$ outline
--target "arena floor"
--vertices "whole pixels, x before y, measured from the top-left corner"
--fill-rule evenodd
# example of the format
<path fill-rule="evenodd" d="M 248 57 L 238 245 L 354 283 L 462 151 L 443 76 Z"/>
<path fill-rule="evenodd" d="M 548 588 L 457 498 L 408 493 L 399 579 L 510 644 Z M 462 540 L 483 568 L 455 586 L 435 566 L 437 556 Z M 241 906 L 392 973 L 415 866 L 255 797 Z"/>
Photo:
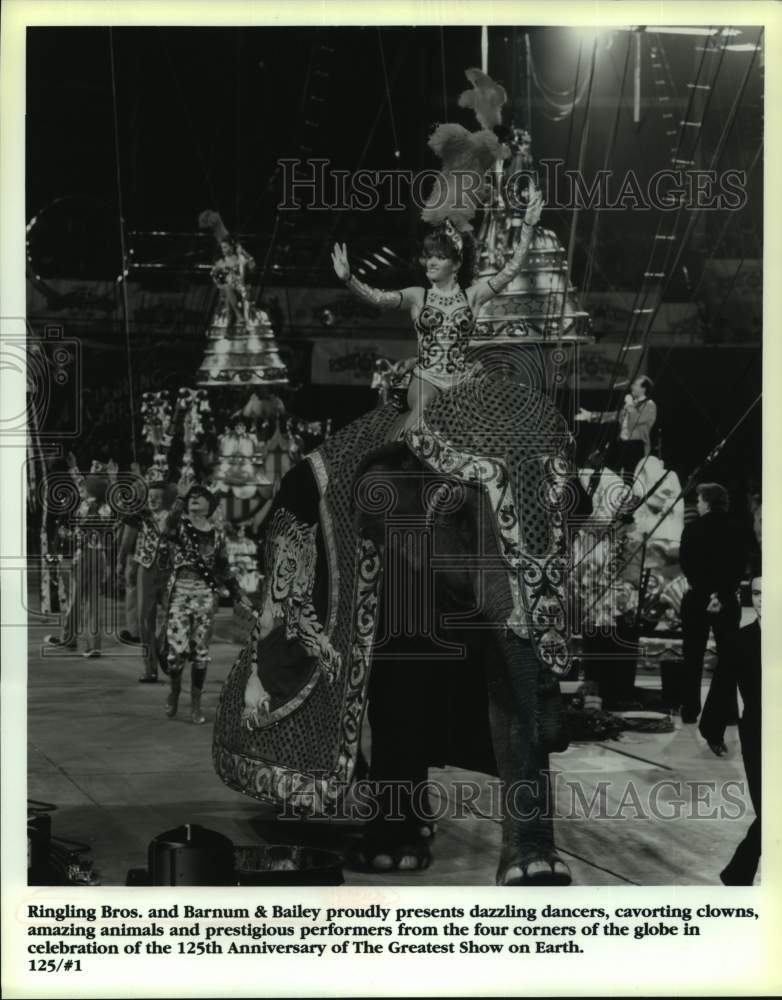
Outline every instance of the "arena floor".
<path fill-rule="evenodd" d="M 29 632 L 28 691 L 28 797 L 57 805 L 51 828 L 55 836 L 88 844 L 101 885 L 124 885 L 129 868 L 145 867 L 148 843 L 155 835 L 190 821 L 226 834 L 237 845 L 284 842 L 343 848 L 360 828 L 351 823 L 274 821 L 270 809 L 227 788 L 214 773 L 211 760 L 211 725 L 220 687 L 238 650 L 232 641 L 230 611 L 219 614 L 204 698 L 207 726 L 191 725 L 185 690 L 177 719 L 164 716 L 166 686 L 137 684 L 141 670 L 139 650 L 106 637 L 102 658 L 90 659 L 42 646 L 43 635 L 54 630 L 54 623 L 34 625 Z M 717 759 L 692 726 L 677 720 L 674 732 L 624 734 L 619 741 L 573 744 L 566 753 L 555 755 L 559 813 L 576 817 L 558 821 L 557 843 L 572 869 L 576 885 L 718 885 L 718 876 L 751 821 L 736 728 L 728 729 L 729 756 Z M 422 872 L 383 876 L 345 871 L 346 884 L 492 885 L 500 840 L 500 824 L 492 819 L 473 815 L 439 821 L 432 867 Z M 745 816 L 735 819 L 711 815 L 727 802 L 722 785 L 732 779 L 743 783 L 739 800 L 747 806 Z M 466 779 L 486 784 L 487 777 L 447 768 L 430 774 L 447 785 Z M 595 796 L 591 819 L 576 805 Z M 640 684 L 659 687 L 659 677 L 644 674 Z M 680 818 L 670 818 L 680 798 L 685 801 Z M 703 802 L 692 804 L 698 788 Z"/>

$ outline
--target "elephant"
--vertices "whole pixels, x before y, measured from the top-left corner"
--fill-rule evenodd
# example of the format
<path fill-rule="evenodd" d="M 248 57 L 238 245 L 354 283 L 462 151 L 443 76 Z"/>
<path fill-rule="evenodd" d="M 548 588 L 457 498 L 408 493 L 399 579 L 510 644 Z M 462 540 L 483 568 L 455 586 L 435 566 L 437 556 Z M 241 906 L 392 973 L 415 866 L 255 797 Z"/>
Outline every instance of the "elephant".
<path fill-rule="evenodd" d="M 351 423 L 284 476 L 270 519 L 265 545 L 263 599 L 255 626 L 222 690 L 214 731 L 213 758 L 218 775 L 231 787 L 287 810 L 294 801 L 300 814 L 328 815 L 351 798 L 351 786 L 360 770 L 360 732 L 367 710 L 372 736 L 370 786 L 380 798 L 391 786 L 403 789 L 397 801 L 403 821 L 387 820 L 382 809 L 367 825 L 356 856 L 373 870 L 421 868 L 429 864 L 432 828 L 424 802 L 414 803 L 414 791 L 425 783 L 429 763 L 450 763 L 499 775 L 503 794 L 502 845 L 496 872 L 497 885 L 569 885 L 570 871 L 555 849 L 548 756 L 568 745 L 558 678 L 568 668 L 567 599 L 569 516 L 583 514 L 584 498 L 566 455 L 570 437 L 564 420 L 545 396 L 513 379 L 493 378 L 443 394 L 425 410 L 426 423 L 397 442 L 387 441 L 399 409 L 390 403 Z M 512 414 L 509 431 L 496 414 Z"/>

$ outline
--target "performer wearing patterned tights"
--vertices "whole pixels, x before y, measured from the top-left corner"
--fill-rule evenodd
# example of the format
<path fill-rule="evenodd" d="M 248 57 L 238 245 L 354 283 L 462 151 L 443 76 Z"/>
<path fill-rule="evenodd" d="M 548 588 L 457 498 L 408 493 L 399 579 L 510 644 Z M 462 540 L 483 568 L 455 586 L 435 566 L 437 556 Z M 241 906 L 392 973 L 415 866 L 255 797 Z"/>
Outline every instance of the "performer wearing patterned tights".
<path fill-rule="evenodd" d="M 520 239 L 513 256 L 498 273 L 489 278 L 482 278 L 463 289 L 459 281 L 460 271 L 465 269 L 465 237 L 448 221 L 424 239 L 422 261 L 431 289 L 415 286 L 395 291 L 380 291 L 365 284 L 352 275 L 345 245 L 335 244 L 332 260 L 336 276 L 364 301 L 383 309 L 404 309 L 410 313 L 418 337 L 418 357 L 405 362 L 403 367 L 412 373 L 407 398 L 409 411 L 395 433 L 417 425 L 428 402 L 439 392 L 470 376 L 472 370 L 466 363 L 467 350 L 481 305 L 504 289 L 520 271 L 543 207 L 542 195 L 536 190 L 526 211 Z"/>
<path fill-rule="evenodd" d="M 167 701 L 166 714 L 172 719 L 177 712 L 183 670 L 189 665 L 191 672 L 191 719 L 194 724 L 203 724 L 206 720 L 201 710 L 201 696 L 209 661 L 209 651 L 218 590 L 226 587 L 234 600 L 250 606 L 228 566 L 224 531 L 210 521 L 219 500 L 205 486 L 193 485 L 183 497 L 184 488 L 180 488 L 180 495 L 173 505 L 166 528 L 166 534 L 170 543 L 171 576 L 169 581 L 166 621 L 167 662 L 171 688 Z"/>

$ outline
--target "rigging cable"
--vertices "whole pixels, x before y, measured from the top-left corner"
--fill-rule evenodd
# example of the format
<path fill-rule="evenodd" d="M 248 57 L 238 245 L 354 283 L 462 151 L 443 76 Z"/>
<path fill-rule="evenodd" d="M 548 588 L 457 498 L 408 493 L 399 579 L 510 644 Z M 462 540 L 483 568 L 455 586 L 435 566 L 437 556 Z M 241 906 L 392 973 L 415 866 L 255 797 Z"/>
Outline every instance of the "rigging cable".
<path fill-rule="evenodd" d="M 126 250 L 124 208 L 123 204 L 120 156 L 115 64 L 113 34 L 113 29 L 109 27 L 109 45 L 111 80 L 114 135 L 115 163 L 119 220 L 119 230 L 122 265 L 122 272 L 119 279 L 122 286 L 124 324 L 128 374 L 130 427 L 131 433 L 131 450 L 134 462 L 137 462 L 135 408 L 131 343 L 129 322 L 128 267 Z"/>
<path fill-rule="evenodd" d="M 405 59 L 408 49 L 399 51 L 396 63 L 392 71 L 389 86 L 381 101 L 374 119 L 370 127 L 365 141 L 354 170 L 356 172 L 361 169 L 369 149 L 371 142 L 381 118 L 387 101 L 390 100 L 390 89 L 395 83 Z M 321 268 L 325 258 L 330 252 L 332 243 L 340 221 L 339 213 L 333 213 L 334 220 L 326 240 L 322 245 L 320 250 L 311 269 L 311 274 L 315 274 Z M 308 282 L 305 292 L 300 304 L 306 300 L 312 289 L 312 282 Z"/>
<path fill-rule="evenodd" d="M 667 236 L 663 236 L 662 231 L 668 218 L 662 214 L 658 222 L 644 276 L 645 280 L 649 276 L 670 274 L 669 261 L 679 225 L 684 213 L 684 205 L 680 202 L 673 223 L 672 230 Z M 635 296 L 629 322 L 623 338 L 622 345 L 613 366 L 610 383 L 606 395 L 609 400 L 616 388 L 626 355 L 632 348 L 632 341 L 637 330 L 640 316 L 646 311 L 646 302 L 650 295 L 652 282 L 643 281 Z M 610 434 L 609 423 L 601 424 L 601 431 L 594 449 L 601 451 L 605 448 Z M 654 264 L 658 244 L 662 239 L 667 245 L 663 260 L 659 266 Z M 639 345 L 641 362 L 645 353 L 651 326 L 648 325 Z M 694 87 L 690 92 L 683 122 L 688 120 L 696 91 Z M 700 78 L 707 50 L 704 46 L 696 77 L 696 83 Z M 725 46 L 724 42 L 721 57 L 713 78 L 715 81 L 721 67 Z M 688 228 L 681 240 L 681 246 L 685 246 L 692 229 Z M 677 152 L 682 151 L 683 127 L 680 132 L 677 148 Z M 663 292 L 658 294 L 657 306 L 653 313 L 655 317 L 662 301 Z M 640 363 L 636 368 L 636 373 L 640 368 Z"/>
<path fill-rule="evenodd" d="M 586 147 L 588 142 L 591 120 L 592 96 L 597 54 L 597 37 L 593 42 L 593 46 L 588 81 L 588 86 L 586 103 L 578 157 L 577 176 L 582 177 Z M 563 329 L 564 319 L 567 303 L 567 291 L 572 270 L 579 210 L 577 202 L 572 214 L 567 256 L 565 284 L 562 293 L 562 304 L 557 328 L 561 338 Z M 557 390 L 555 385 L 554 399 L 556 403 Z M 575 114 L 571 119 L 571 125 L 575 118 Z"/>
<path fill-rule="evenodd" d="M 546 299 L 546 306 L 544 316 L 544 329 L 551 325 L 556 311 L 556 304 L 554 296 L 549 294 Z M 565 163 L 570 163 L 570 154 L 575 122 L 575 113 L 570 118 L 565 158 Z M 584 42 L 580 41 L 577 56 L 573 92 L 577 90 L 580 73 L 581 61 Z M 570 263 L 568 263 L 566 274 L 566 287 L 563 293 L 563 303 L 562 314 L 564 314 L 564 306 L 567 295 L 567 284 L 570 274 Z M 570 241 L 572 241 L 575 211 L 570 221 Z M 585 80 L 588 85 L 591 81 L 591 75 Z"/>
<path fill-rule="evenodd" d="M 745 72 L 742 82 L 721 132 L 715 149 L 709 164 L 708 171 L 713 172 L 721 159 L 728 137 L 733 127 L 745 91 L 758 49 L 762 35 L 762 29 L 755 49 Z M 669 288 L 699 217 L 704 209 L 697 206 L 691 217 L 667 279 L 661 291 L 656 305 L 648 321 L 643 341 L 647 340 L 665 296 Z M 633 378 L 637 377 L 638 372 L 643 361 L 642 355 L 636 366 Z"/>
<path fill-rule="evenodd" d="M 630 61 L 632 42 L 632 37 L 628 33 L 628 43 L 624 66 L 613 124 L 604 160 L 603 169 L 606 174 L 608 173 L 608 166 L 616 144 L 625 88 Z M 586 297 L 591 289 L 593 268 L 597 249 L 597 239 L 601 217 L 600 210 L 600 202 L 594 214 L 594 220 L 590 236 L 590 241 L 587 253 L 587 260 L 583 283 L 582 295 Z"/>
<path fill-rule="evenodd" d="M 394 113 L 391 98 L 390 87 L 385 57 L 381 28 L 378 25 L 377 34 L 381 60 L 381 65 L 383 74 L 386 96 L 386 101 L 388 108 L 394 147 L 394 155 L 398 160 L 400 153 Z"/>
<path fill-rule="evenodd" d="M 445 42 L 444 30 L 441 25 L 439 29 L 440 37 L 440 50 L 441 72 L 443 99 L 443 120 L 447 122 L 448 112 L 447 85 L 446 76 Z"/>

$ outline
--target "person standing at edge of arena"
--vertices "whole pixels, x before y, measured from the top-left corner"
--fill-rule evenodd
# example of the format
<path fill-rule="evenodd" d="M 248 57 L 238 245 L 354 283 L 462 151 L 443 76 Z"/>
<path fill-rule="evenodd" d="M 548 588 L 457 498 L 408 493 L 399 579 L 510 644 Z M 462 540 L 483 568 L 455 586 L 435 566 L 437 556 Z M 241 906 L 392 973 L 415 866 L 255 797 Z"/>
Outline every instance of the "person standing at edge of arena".
<path fill-rule="evenodd" d="M 753 885 L 761 853 L 761 696 L 762 684 L 761 645 L 762 571 L 758 566 L 753 568 L 751 583 L 751 598 L 757 619 L 739 630 L 730 654 L 725 663 L 721 662 L 712 684 L 704 709 L 699 727 L 711 750 L 719 757 L 728 753 L 724 740 L 726 727 L 734 718 L 737 689 L 741 695 L 743 710 L 738 726 L 741 749 L 749 794 L 755 813 L 755 817 L 744 838 L 736 849 L 731 860 L 719 875 L 724 885 Z"/>
<path fill-rule="evenodd" d="M 681 539 L 679 560 L 690 589 L 683 595 L 681 611 L 683 640 L 682 722 L 695 723 L 701 710 L 701 684 L 704 657 L 709 631 L 714 630 L 718 660 L 730 655 L 732 642 L 735 638 L 740 620 L 740 608 L 736 592 L 744 569 L 745 554 L 738 526 L 728 514 L 729 498 L 726 488 L 716 483 L 702 483 L 697 488 L 697 518 L 685 526 Z"/>

